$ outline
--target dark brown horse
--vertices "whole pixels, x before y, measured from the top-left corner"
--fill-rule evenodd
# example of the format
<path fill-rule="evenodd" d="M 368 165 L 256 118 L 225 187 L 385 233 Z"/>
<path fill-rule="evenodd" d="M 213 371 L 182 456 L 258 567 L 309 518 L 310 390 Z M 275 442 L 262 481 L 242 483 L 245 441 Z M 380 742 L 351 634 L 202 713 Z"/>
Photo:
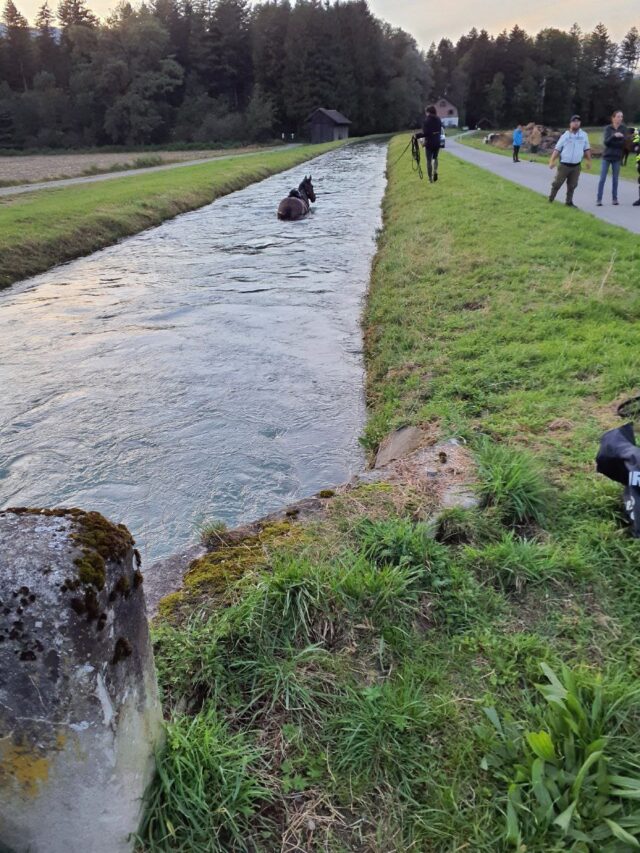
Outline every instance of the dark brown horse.
<path fill-rule="evenodd" d="M 305 176 L 304 180 L 300 183 L 297 190 L 294 189 L 290 191 L 289 196 L 282 200 L 278 207 L 277 215 L 279 220 L 297 220 L 302 218 L 310 211 L 310 203 L 316 201 L 316 197 L 313 188 L 311 176 L 307 177 Z"/>

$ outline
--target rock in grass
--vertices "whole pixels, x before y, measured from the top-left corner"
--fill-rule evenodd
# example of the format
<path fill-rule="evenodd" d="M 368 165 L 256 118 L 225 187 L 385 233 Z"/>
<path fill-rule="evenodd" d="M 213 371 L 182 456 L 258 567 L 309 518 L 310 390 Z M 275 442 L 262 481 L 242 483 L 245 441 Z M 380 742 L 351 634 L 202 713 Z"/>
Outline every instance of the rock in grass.
<path fill-rule="evenodd" d="M 378 450 L 375 461 L 374 468 L 378 469 L 383 467 L 395 460 L 407 456 L 418 448 L 424 441 L 425 437 L 423 431 L 414 426 L 404 426 L 389 434 L 381 443 Z"/>
<path fill-rule="evenodd" d="M 16 853 L 119 853 L 133 849 L 127 837 L 139 827 L 142 795 L 154 772 L 154 752 L 161 738 L 161 719 L 139 567 L 133 540 L 126 527 L 113 525 L 99 514 L 74 509 L 52 510 L 19 509 L 0 512 L 0 847 Z"/>

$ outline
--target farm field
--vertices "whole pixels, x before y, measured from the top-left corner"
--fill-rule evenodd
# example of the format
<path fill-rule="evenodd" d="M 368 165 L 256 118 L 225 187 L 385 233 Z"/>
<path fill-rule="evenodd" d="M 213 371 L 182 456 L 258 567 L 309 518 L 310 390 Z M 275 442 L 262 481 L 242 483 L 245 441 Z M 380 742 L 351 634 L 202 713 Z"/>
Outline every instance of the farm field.
<path fill-rule="evenodd" d="M 164 151 L 110 152 L 38 154 L 14 156 L 0 156 L 0 186 L 8 186 L 123 170 L 223 156 L 259 150 L 258 145 L 240 148 L 202 150 Z"/>
<path fill-rule="evenodd" d="M 640 270 L 636 236 L 579 213 L 580 225 L 544 199 L 443 152 L 439 183 L 417 182 L 407 160 L 396 161 L 408 139 L 404 135 L 390 144 L 384 223 L 364 318 L 369 417 L 362 443 L 372 454 L 391 429 L 407 423 L 423 427 L 435 441 L 455 437 L 476 458 L 479 507 L 434 513 L 428 492 L 386 484 L 364 484 L 345 494 L 322 494 L 330 503 L 324 519 L 301 527 L 284 520 L 238 546 L 214 522 L 202 532 L 211 552 L 192 566 L 184 591 L 165 600 L 155 626 L 156 657 L 169 725 L 168 743 L 139 844 L 141 850 L 244 850 L 249 837 L 258 850 L 406 851 L 631 851 L 640 826 L 634 805 L 639 779 L 640 659 L 637 636 L 639 542 L 630 538 L 621 521 L 621 488 L 594 473 L 594 459 L 602 432 L 620 424 L 614 404 L 638 391 L 637 327 L 640 305 L 636 284 Z"/>
<path fill-rule="evenodd" d="M 181 168 L 62 188 L 54 188 L 0 199 L 0 288 L 20 279 L 44 271 L 54 265 L 94 251 L 186 211 L 202 206 L 220 196 L 306 161 L 342 143 L 328 143 L 323 145 L 307 146 L 198 164 Z"/>

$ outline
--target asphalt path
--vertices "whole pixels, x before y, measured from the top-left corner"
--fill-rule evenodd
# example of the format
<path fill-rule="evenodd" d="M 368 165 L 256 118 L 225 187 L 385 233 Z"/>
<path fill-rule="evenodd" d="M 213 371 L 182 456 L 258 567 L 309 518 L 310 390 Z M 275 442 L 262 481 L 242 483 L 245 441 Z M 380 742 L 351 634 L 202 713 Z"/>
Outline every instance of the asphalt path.
<path fill-rule="evenodd" d="M 635 182 L 620 179 L 618 194 L 619 207 L 611 204 L 611 171 L 609 173 L 604 193 L 602 208 L 596 205 L 597 188 L 601 161 L 597 160 L 592 163 L 592 174 L 583 166 L 577 189 L 574 195 L 574 203 L 581 210 L 609 223 L 640 234 L 640 207 L 632 207 L 633 202 L 638 199 L 638 186 Z M 513 163 L 510 157 L 482 151 L 458 142 L 453 138 L 447 139 L 446 150 L 463 160 L 478 166 L 516 184 L 523 186 L 548 197 L 555 173 L 547 165 L 527 161 L 525 152 L 520 163 Z M 565 186 L 558 193 L 554 205 L 564 205 Z M 567 209 L 567 215 L 575 215 L 578 211 Z"/>
<path fill-rule="evenodd" d="M 256 156 L 275 151 L 281 151 L 299 146 L 299 142 L 270 148 L 264 148 L 256 151 L 226 155 L 219 155 L 211 157 L 165 164 L 146 168 L 139 168 L 101 174 L 26 184 L 0 188 L 0 197 L 17 195 L 25 193 L 45 190 L 128 177 L 207 163 L 216 160 L 234 159 L 240 157 Z"/>

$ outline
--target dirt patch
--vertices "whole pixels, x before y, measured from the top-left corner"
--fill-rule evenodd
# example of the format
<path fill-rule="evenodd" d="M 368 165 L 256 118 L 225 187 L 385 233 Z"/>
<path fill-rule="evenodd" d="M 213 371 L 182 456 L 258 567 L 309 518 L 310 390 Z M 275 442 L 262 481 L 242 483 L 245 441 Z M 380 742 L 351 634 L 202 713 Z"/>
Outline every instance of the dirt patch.
<path fill-rule="evenodd" d="M 245 153 L 258 148 L 255 146 L 238 149 L 138 152 L 100 153 L 10 156 L 0 156 L 0 184 L 17 184 L 52 180 L 106 172 L 119 169 L 142 168 L 170 163 L 210 158 L 241 152 Z"/>

